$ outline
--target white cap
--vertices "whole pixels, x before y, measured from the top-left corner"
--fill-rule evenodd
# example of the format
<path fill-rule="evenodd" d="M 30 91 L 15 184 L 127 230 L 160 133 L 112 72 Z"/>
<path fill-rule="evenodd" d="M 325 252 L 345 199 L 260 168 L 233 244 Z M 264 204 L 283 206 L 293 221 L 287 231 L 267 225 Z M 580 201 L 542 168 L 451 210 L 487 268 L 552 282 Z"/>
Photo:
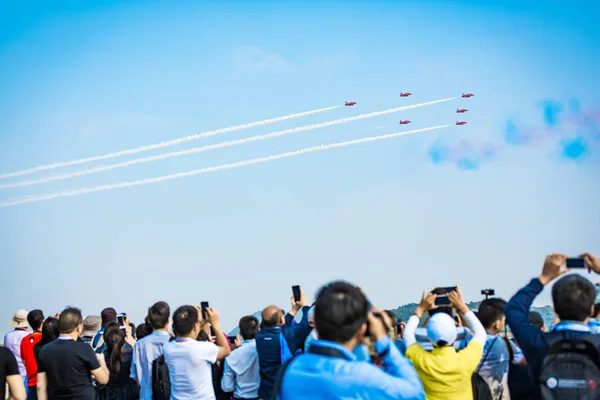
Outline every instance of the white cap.
<path fill-rule="evenodd" d="M 434 345 L 438 345 L 441 341 L 446 343 L 441 345 L 453 345 L 457 337 L 457 331 L 454 319 L 444 312 L 439 312 L 430 317 L 427 326 L 427 335 Z"/>

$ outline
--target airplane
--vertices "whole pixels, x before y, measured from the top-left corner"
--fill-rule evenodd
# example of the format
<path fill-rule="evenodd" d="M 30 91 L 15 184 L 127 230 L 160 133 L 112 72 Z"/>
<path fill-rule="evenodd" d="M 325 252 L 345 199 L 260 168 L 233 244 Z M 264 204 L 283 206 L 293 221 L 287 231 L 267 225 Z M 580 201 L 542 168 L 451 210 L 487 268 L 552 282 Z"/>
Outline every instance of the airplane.
<path fill-rule="evenodd" d="M 464 94 L 463 92 L 462 96 L 463 98 L 467 98 L 472 97 L 475 95 L 471 93 Z"/>
<path fill-rule="evenodd" d="M 409 120 L 402 120 L 398 123 L 401 124 L 408 124 L 412 122 Z"/>
<path fill-rule="evenodd" d="M 456 112 L 459 113 L 464 113 L 468 111 L 467 109 L 457 109 Z"/>
<path fill-rule="evenodd" d="M 408 92 L 404 93 L 400 93 L 400 97 L 407 97 L 412 95 L 412 93 Z"/>
<path fill-rule="evenodd" d="M 457 120 L 456 125 L 464 125 L 468 123 L 463 121 L 462 121 L 458 121 Z"/>
<path fill-rule="evenodd" d="M 357 103 L 356 102 L 352 102 L 352 101 L 350 102 L 345 102 L 345 106 L 353 106 Z"/>

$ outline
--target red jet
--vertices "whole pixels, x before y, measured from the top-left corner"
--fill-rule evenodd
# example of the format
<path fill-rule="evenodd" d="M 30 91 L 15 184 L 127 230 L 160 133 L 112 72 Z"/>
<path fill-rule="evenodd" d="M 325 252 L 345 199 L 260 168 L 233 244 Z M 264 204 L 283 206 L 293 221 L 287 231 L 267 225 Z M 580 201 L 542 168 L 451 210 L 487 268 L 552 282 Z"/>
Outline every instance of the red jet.
<path fill-rule="evenodd" d="M 408 124 L 412 122 L 409 120 L 402 120 L 398 123 L 401 124 Z"/>
<path fill-rule="evenodd" d="M 468 123 L 463 121 L 462 121 L 458 121 L 457 120 L 456 125 L 464 125 Z"/>
<path fill-rule="evenodd" d="M 472 97 L 475 95 L 471 93 L 464 94 L 463 92 L 462 96 L 463 98 L 467 98 Z"/>
<path fill-rule="evenodd" d="M 345 106 L 353 106 L 357 103 L 356 102 L 352 102 L 352 101 L 350 102 L 345 102 Z"/>
<path fill-rule="evenodd" d="M 400 93 L 400 97 L 408 97 L 412 95 L 412 93 L 408 92 L 404 93 Z"/>
<path fill-rule="evenodd" d="M 464 113 L 468 111 L 467 109 L 457 109 L 456 112 L 459 113 Z"/>

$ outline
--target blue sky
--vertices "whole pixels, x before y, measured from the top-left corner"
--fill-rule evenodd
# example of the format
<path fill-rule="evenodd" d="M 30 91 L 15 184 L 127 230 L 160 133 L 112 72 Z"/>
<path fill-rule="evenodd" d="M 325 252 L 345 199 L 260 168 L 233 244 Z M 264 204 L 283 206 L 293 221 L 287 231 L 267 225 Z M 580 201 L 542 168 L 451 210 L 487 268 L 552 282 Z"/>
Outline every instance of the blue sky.
<path fill-rule="evenodd" d="M 0 201 L 22 196 L 152 177 L 294 150 L 313 145 L 467 120 L 468 125 L 169 182 L 41 202 L 0 209 L 0 250 L 2 268 L 0 318 L 7 320 L 17 308 L 41 308 L 49 313 L 77 304 L 89 315 L 108 305 L 141 319 L 150 303 L 164 299 L 174 306 L 208 300 L 219 309 L 228 328 L 240 317 L 274 302 L 285 306 L 293 284 L 301 284 L 310 296 L 324 282 L 340 277 L 360 284 L 382 308 L 418 300 L 422 289 L 460 283 L 469 299 L 479 299 L 479 289 L 493 287 L 505 299 L 539 272 L 545 254 L 556 250 L 574 255 L 587 250 L 600 254 L 599 167 L 597 125 L 575 126 L 560 122 L 574 98 L 587 114 L 599 109 L 600 35 L 594 25 L 599 6 L 588 0 L 574 6 L 565 1 L 485 1 L 418 1 L 288 1 L 204 2 L 172 1 L 2 2 L 0 15 L 0 173 L 136 147 L 214 129 L 354 101 L 358 105 L 264 127 L 241 131 L 165 150 L 172 151 L 472 92 L 474 97 L 334 127 L 52 183 L 0 191 Z M 502 151 L 478 164 L 432 163 L 431 150 L 440 143 L 451 148 L 472 143 L 495 143 Z M 529 129 L 546 132 L 540 144 L 515 146 L 505 141 L 509 120 L 523 132 Z M 561 104 L 563 115 L 547 108 L 549 99 Z M 414 93 L 408 100 L 397 96 L 402 90 Z M 456 108 L 469 108 L 469 112 L 457 118 Z M 398 119 L 411 119 L 409 127 L 399 126 Z M 538 303 L 550 301 L 546 293 Z M 578 145 L 581 132 L 588 136 Z"/>

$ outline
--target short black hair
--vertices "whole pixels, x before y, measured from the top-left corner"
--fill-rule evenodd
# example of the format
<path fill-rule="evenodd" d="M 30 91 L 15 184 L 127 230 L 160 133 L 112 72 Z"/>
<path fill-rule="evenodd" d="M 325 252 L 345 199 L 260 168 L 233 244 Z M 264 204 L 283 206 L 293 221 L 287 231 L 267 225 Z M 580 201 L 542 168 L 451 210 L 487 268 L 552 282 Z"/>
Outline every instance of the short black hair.
<path fill-rule="evenodd" d="M 168 325 L 170 313 L 170 309 L 169 304 L 163 301 L 159 301 L 153 305 L 148 309 L 148 321 L 153 329 L 164 329 Z"/>
<path fill-rule="evenodd" d="M 102 327 L 106 328 L 107 325 L 111 322 L 117 322 L 117 314 L 115 309 L 111 307 L 106 307 L 108 308 L 103 309 L 101 313 Z"/>
<path fill-rule="evenodd" d="M 138 325 L 135 332 L 136 334 L 136 339 L 139 340 L 149 335 L 153 331 L 150 329 L 148 329 L 148 325 L 145 323 L 141 323 L 143 324 Z"/>
<path fill-rule="evenodd" d="M 31 311 L 30 311 L 27 316 L 27 321 L 30 326 L 34 331 L 38 331 L 41 328 L 44 321 L 44 315 L 42 311 L 43 310 L 36 309 Z"/>
<path fill-rule="evenodd" d="M 76 330 L 79 325 L 83 324 L 83 319 L 81 311 L 79 309 L 71 307 L 67 307 L 60 315 L 59 322 L 59 330 L 60 334 L 69 334 Z"/>
<path fill-rule="evenodd" d="M 319 335 L 320 339 L 341 343 L 347 342 L 357 335 L 362 327 L 368 320 L 369 306 L 368 302 L 364 294 L 356 287 L 344 281 L 335 281 L 321 288 L 317 296 L 314 313 L 315 326 Z"/>
<path fill-rule="evenodd" d="M 244 340 L 250 340 L 255 339 L 256 335 L 258 331 L 259 322 L 257 318 L 253 316 L 245 316 L 240 319 L 239 324 L 239 330 L 240 334 Z"/>
<path fill-rule="evenodd" d="M 500 298 L 489 298 L 482 301 L 479 306 L 478 311 L 478 318 L 484 327 L 489 330 L 496 321 L 501 320 L 504 316 L 504 308 L 506 305 L 506 301 Z"/>
<path fill-rule="evenodd" d="M 173 316 L 173 328 L 177 335 L 182 336 L 189 335 L 193 330 L 195 326 L 199 320 L 199 316 L 198 311 L 195 306 L 188 305 L 179 307 L 174 313 Z"/>
<path fill-rule="evenodd" d="M 454 316 L 453 310 L 453 306 L 439 306 L 428 311 L 428 313 L 430 317 L 438 313 L 445 313 L 452 317 Z"/>
<path fill-rule="evenodd" d="M 528 320 L 530 324 L 537 327 L 541 329 L 544 325 L 544 321 L 542 317 L 539 313 L 534 311 L 530 311 L 529 313 Z"/>
<path fill-rule="evenodd" d="M 568 275 L 558 280 L 554 285 L 552 289 L 552 297 L 556 313 L 561 321 L 575 321 L 582 322 L 591 316 L 592 308 L 594 304 L 596 296 L 596 292 L 592 283 L 588 280 L 578 275 Z"/>

